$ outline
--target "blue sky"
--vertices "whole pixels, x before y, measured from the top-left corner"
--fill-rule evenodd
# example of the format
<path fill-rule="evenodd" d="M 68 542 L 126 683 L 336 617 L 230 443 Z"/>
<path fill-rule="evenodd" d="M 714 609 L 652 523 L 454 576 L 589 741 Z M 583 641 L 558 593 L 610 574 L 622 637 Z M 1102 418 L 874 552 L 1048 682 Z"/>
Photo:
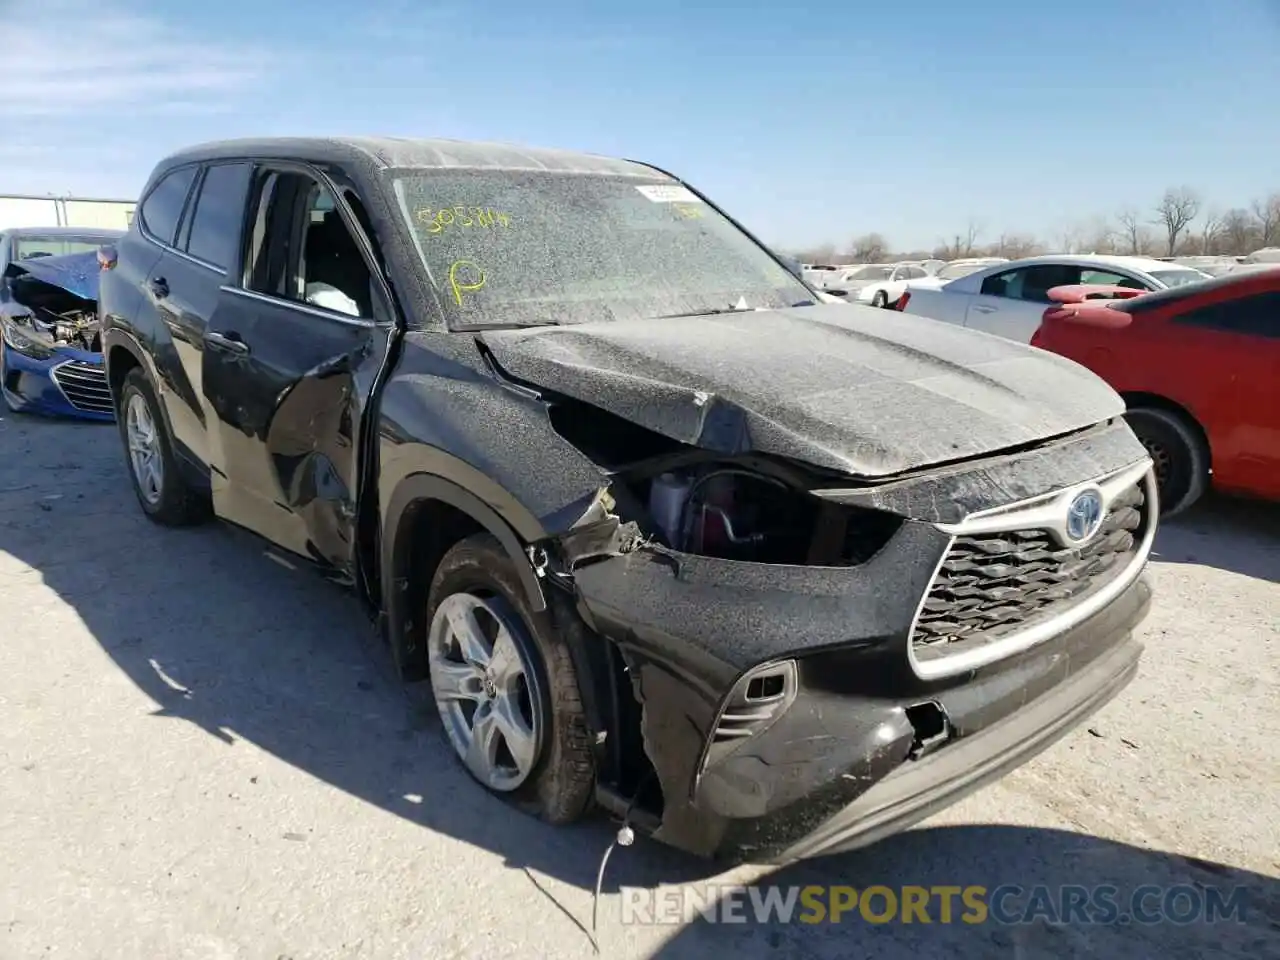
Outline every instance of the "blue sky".
<path fill-rule="evenodd" d="M 835 242 L 878 229 L 899 247 L 929 246 L 977 221 L 986 239 L 1018 230 L 1053 238 L 1127 206 L 1149 208 L 1168 185 L 1189 184 L 1220 210 L 1280 189 L 1280 0 L 1076 0 L 1063 4 L 984 0 L 900 3 L 741 3 L 430 2 L 426 0 L 224 0 L 200 5 L 187 0 L 0 0 L 8 69 L 0 91 L 0 191 L 134 197 L 157 158 L 189 142 L 248 135 L 375 133 L 507 140 L 637 157 L 671 169 L 709 193 L 766 240 L 785 247 Z"/>

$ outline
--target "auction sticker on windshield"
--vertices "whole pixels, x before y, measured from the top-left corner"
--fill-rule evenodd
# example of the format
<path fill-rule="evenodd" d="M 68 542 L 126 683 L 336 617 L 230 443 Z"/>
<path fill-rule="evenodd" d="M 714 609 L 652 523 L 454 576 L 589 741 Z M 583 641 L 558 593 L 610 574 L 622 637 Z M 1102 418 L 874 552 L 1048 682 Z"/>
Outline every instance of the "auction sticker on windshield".
<path fill-rule="evenodd" d="M 701 203 L 699 197 L 683 185 L 648 184 L 644 185 L 637 185 L 636 189 L 649 200 L 656 203 Z"/>

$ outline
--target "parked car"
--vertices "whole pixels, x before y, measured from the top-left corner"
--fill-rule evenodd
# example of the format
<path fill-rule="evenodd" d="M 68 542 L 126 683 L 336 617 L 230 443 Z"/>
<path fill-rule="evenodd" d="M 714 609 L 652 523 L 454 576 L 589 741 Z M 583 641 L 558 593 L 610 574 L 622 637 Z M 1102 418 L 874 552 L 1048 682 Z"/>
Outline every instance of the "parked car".
<path fill-rule="evenodd" d="M 1128 402 L 1127 420 L 1154 460 L 1163 509 L 1169 516 L 1190 507 L 1210 485 L 1223 492 L 1280 500 L 1280 270 L 1234 275 L 1127 299 L 1084 299 L 1099 292 L 1083 288 L 1050 291 L 1057 303 L 1047 310 L 1032 344 L 1082 364 L 1105 379 Z"/>
<path fill-rule="evenodd" d="M 1057 255 L 1021 259 L 984 268 L 933 290 L 915 286 L 895 304 L 898 310 L 1028 343 L 1040 324 L 1045 308 L 1049 305 L 1048 290 L 1058 287 L 1085 284 L 1119 286 L 1151 291 L 1209 279 L 1208 275 L 1194 269 L 1137 257 Z"/>
<path fill-rule="evenodd" d="M 113 242 L 123 235 L 123 231 L 100 229 L 60 227 L 23 227 L 0 230 L 0 303 L 11 302 L 7 283 L 2 276 L 10 263 L 45 257 L 95 252 L 101 245 Z"/>
<path fill-rule="evenodd" d="M 1009 262 L 1007 258 L 961 258 L 946 264 L 934 274 L 918 279 L 908 281 L 906 291 L 927 290 L 936 290 L 949 283 L 988 267 Z"/>
<path fill-rule="evenodd" d="M 467 771 L 487 789 L 552 822 L 575 821 L 597 804 L 684 851 L 736 860 L 785 861 L 860 846 L 902 828 L 1027 760 L 1112 697 L 1136 672 L 1141 648 L 1131 632 L 1150 606 L 1144 570 L 1156 528 L 1151 460 L 1122 419 L 1122 399 L 1084 368 L 1030 347 L 848 304 L 819 304 L 766 248 L 701 193 L 655 166 L 559 151 L 447 141 L 282 138 L 203 145 L 162 160 L 147 182 L 133 227 L 106 260 L 101 293 L 108 375 L 137 502 L 152 521 L 177 526 L 217 515 L 351 584 L 381 631 L 402 678 L 430 681 L 446 737 Z"/>
<path fill-rule="evenodd" d="M 869 304 L 874 307 L 885 308 L 892 306 L 901 295 L 908 281 L 921 280 L 929 276 L 923 268 L 915 264 L 872 264 L 846 270 L 829 286 L 840 289 L 840 295 L 851 301 Z"/>
<path fill-rule="evenodd" d="M 114 416 L 101 353 L 97 307 L 99 263 L 95 252 L 31 258 L 10 263 L 2 274 L 10 292 L 9 301 L 0 304 L 0 396 L 10 411 L 91 420 L 111 420 Z"/>

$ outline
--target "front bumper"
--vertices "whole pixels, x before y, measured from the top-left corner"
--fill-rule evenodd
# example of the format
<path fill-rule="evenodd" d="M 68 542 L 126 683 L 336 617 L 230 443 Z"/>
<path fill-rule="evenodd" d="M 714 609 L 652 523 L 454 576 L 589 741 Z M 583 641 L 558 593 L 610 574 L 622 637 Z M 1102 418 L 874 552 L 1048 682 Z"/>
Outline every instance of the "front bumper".
<path fill-rule="evenodd" d="M 109 422 L 115 419 L 107 389 L 102 355 L 65 347 L 56 349 L 48 359 L 37 359 L 18 352 L 5 344 L 0 362 L 0 393 L 12 411 L 47 416 Z"/>
<path fill-rule="evenodd" d="M 1136 676 L 1142 648 L 1123 623 L 1114 622 L 1085 625 L 1080 631 L 1095 634 L 1094 640 L 1120 639 L 1085 667 L 1077 669 L 1055 687 L 990 726 L 921 759 L 902 762 L 887 775 L 794 844 L 773 854 L 772 861 L 780 863 L 849 851 L 874 843 L 905 829 L 1015 769 L 1056 742 L 1116 696 Z M 1126 605 L 1140 604 L 1140 618 L 1149 606 L 1150 590 L 1145 580 L 1136 582 Z M 1118 639 L 1112 631 L 1124 630 Z"/>

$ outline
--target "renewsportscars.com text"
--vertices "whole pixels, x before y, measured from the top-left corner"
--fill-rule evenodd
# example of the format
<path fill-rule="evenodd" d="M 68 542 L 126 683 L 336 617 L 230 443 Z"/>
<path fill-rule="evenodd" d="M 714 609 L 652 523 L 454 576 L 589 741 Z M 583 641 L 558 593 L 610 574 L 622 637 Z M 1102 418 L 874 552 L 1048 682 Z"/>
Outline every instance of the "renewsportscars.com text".
<path fill-rule="evenodd" d="M 717 923 L 790 923 L 813 924 L 852 922 L 875 924 L 1018 924 L 1043 923 L 1072 925 L 1240 923 L 1245 920 L 1247 887 L 1224 889 L 1189 884 L 1169 886 L 1145 885 L 1126 891 L 1114 885 L 1025 886 L 1008 884 L 990 888 L 978 885 L 890 886 L 762 886 L 710 885 L 699 887 L 621 888 L 621 922 L 625 924 L 686 924 L 698 918 Z"/>

